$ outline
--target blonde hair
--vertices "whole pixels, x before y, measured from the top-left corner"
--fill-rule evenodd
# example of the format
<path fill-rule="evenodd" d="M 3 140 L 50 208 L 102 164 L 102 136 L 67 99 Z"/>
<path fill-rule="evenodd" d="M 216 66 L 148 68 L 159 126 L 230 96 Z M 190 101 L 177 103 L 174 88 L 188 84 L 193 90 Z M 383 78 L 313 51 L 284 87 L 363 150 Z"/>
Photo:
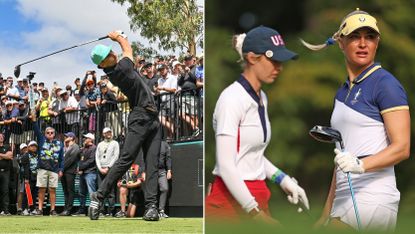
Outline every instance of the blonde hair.
<path fill-rule="evenodd" d="M 242 34 L 238 34 L 233 36 L 232 41 L 233 48 L 235 49 L 239 56 L 240 57 L 238 61 L 237 62 L 241 63 L 242 67 L 246 67 L 244 66 L 246 65 L 245 58 L 248 53 L 243 53 L 242 49 L 244 40 L 245 40 L 246 34 L 244 33 Z M 260 57 L 262 55 L 256 54 L 255 55 L 256 57 Z"/>
<path fill-rule="evenodd" d="M 242 50 L 243 43 L 245 39 L 246 35 L 245 33 L 241 34 L 238 34 L 233 36 L 232 41 L 233 48 L 235 49 L 238 54 L 240 58 L 238 61 L 240 62 L 244 60 L 244 56 Z"/>
<path fill-rule="evenodd" d="M 351 16 L 358 14 L 365 14 L 369 15 L 367 12 L 363 11 L 361 11 L 358 7 L 356 10 L 350 13 L 343 18 L 339 28 L 338 31 L 337 31 L 322 44 L 316 44 L 318 45 L 311 44 L 307 42 L 300 38 L 301 43 L 310 50 L 317 51 L 321 50 L 329 46 L 334 44 L 343 36 L 341 33 L 341 32 L 346 25 L 345 24 L 346 19 L 350 17 Z"/>

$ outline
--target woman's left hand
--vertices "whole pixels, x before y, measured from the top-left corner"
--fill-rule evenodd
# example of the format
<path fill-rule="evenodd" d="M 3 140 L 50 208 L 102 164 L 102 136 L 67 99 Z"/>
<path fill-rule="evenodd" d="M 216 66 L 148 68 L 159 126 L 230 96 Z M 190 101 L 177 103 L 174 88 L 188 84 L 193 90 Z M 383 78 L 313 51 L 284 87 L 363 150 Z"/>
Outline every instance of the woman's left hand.
<path fill-rule="evenodd" d="M 336 155 L 334 159 L 334 161 L 335 165 L 339 167 L 344 173 L 348 173 L 348 172 L 352 173 L 361 174 L 365 172 L 363 161 L 359 159 L 355 156 L 348 152 L 343 152 L 336 148 L 334 151 Z"/>
<path fill-rule="evenodd" d="M 291 176 L 286 175 L 283 179 L 280 184 L 281 188 L 288 194 L 288 201 L 293 204 L 298 204 L 298 201 L 300 201 L 308 211 L 309 209 L 309 202 L 306 194 L 303 188 L 300 187 L 295 179 L 290 177 Z"/>

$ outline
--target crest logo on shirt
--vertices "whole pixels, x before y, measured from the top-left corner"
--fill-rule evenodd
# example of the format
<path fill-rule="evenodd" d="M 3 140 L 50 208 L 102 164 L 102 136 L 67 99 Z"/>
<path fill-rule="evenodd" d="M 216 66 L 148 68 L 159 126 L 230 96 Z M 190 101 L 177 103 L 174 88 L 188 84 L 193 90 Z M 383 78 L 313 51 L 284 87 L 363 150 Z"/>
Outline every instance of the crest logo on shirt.
<path fill-rule="evenodd" d="M 361 94 L 361 88 L 359 88 L 359 89 L 355 94 L 353 100 L 351 102 L 352 105 L 356 104 L 358 101 L 358 99 Z"/>

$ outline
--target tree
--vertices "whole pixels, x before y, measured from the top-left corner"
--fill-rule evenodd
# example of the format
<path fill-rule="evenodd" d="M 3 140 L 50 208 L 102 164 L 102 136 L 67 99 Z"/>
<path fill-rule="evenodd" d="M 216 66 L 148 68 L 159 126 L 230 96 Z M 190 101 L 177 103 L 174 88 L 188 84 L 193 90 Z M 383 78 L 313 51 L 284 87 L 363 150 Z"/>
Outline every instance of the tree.
<path fill-rule="evenodd" d="M 133 31 L 140 31 L 140 35 L 146 38 L 148 38 L 151 43 L 157 42 L 160 47 L 165 50 L 171 50 L 175 51 L 177 49 L 186 50 L 195 56 L 196 50 L 196 46 L 201 37 L 203 29 L 203 9 L 199 9 L 199 8 L 194 0 L 146 0 L 142 1 L 132 0 L 111 0 L 123 4 L 127 2 L 131 4 L 127 11 L 128 15 L 131 19 L 130 26 Z"/>
<path fill-rule="evenodd" d="M 140 57 L 149 59 L 154 57 L 159 54 L 154 48 L 150 47 L 145 47 L 142 43 L 138 42 L 132 42 L 132 48 L 135 55 L 139 55 Z"/>

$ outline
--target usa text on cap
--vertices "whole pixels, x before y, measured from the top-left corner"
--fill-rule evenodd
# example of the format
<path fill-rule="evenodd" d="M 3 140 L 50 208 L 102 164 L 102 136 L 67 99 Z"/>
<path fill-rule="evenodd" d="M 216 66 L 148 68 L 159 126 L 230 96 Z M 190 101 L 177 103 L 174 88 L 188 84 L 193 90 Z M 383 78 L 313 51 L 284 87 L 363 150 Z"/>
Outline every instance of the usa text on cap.
<path fill-rule="evenodd" d="M 284 62 L 289 60 L 298 58 L 297 54 L 289 50 L 285 47 L 285 43 L 281 35 L 275 30 L 268 27 L 263 26 L 259 26 L 251 30 L 247 33 L 242 46 L 242 52 L 245 53 L 252 52 L 258 54 L 263 54 L 270 59 L 280 62 Z"/>

